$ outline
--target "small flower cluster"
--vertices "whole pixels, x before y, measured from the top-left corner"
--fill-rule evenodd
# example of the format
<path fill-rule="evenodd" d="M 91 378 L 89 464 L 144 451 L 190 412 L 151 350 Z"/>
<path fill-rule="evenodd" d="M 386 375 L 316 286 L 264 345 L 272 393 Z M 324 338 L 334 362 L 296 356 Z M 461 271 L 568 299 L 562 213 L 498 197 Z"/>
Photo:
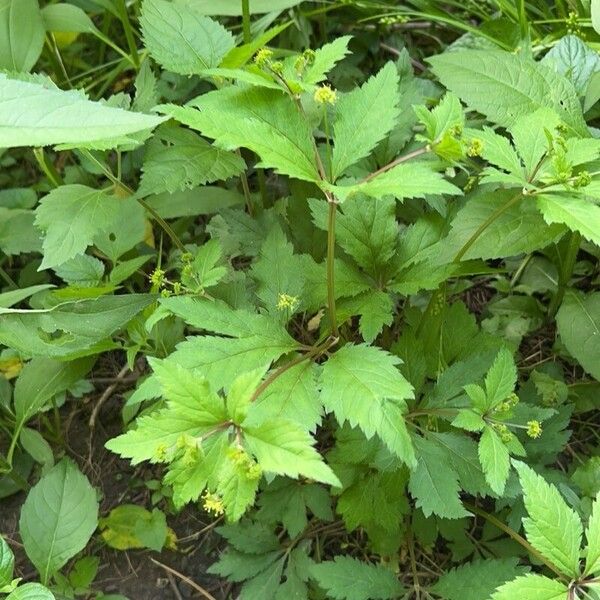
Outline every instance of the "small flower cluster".
<path fill-rule="evenodd" d="M 207 512 L 211 513 L 215 516 L 219 516 L 224 514 L 225 510 L 224 504 L 222 498 L 218 494 L 212 493 L 207 490 L 202 497 L 202 503 L 203 507 Z"/>
<path fill-rule="evenodd" d="M 494 407 L 494 413 L 507 413 L 511 411 L 519 402 L 519 398 L 514 392 L 509 395 L 506 399 Z"/>
<path fill-rule="evenodd" d="M 232 448 L 228 451 L 228 458 L 239 468 L 243 471 L 247 479 L 254 481 L 259 479 L 262 475 L 262 469 L 248 454 L 244 449 L 240 447 Z"/>
<path fill-rule="evenodd" d="M 299 301 L 298 297 L 289 295 L 284 293 L 280 293 L 278 297 L 277 308 L 279 311 L 288 310 L 293 311 L 298 306 Z"/>
<path fill-rule="evenodd" d="M 337 95 L 336 91 L 332 89 L 329 85 L 322 85 L 316 89 L 314 95 L 314 99 L 317 103 L 322 105 L 327 104 L 334 105 L 337 99 Z"/>
<path fill-rule="evenodd" d="M 527 434 L 530 438 L 535 439 L 539 438 L 542 434 L 542 427 L 539 421 L 535 420 L 531 420 L 527 422 Z"/>
<path fill-rule="evenodd" d="M 283 63 L 280 61 L 272 61 L 273 51 L 267 48 L 261 48 L 256 54 L 254 58 L 254 62 L 258 67 L 269 70 L 277 74 L 281 74 L 283 70 Z"/>

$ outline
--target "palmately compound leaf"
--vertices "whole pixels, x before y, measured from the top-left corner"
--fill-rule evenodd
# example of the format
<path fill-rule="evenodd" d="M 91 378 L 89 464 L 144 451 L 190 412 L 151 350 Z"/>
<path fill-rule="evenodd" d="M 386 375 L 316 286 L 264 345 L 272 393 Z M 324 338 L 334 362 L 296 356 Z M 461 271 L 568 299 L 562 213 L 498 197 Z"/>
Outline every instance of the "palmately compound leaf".
<path fill-rule="evenodd" d="M 44 232 L 43 250 L 44 256 L 40 270 L 60 265 L 77 255 L 83 253 L 93 242 L 95 236 L 107 230 L 118 217 L 121 202 L 116 197 L 101 190 L 97 190 L 78 184 L 60 186 L 53 190 L 42 199 L 36 211 L 36 226 Z"/>
<path fill-rule="evenodd" d="M 89 147 L 97 143 L 99 147 L 111 147 L 123 140 L 127 135 L 154 128 L 163 121 L 163 117 L 133 112 L 91 101 L 80 91 L 63 91 L 52 86 L 9 78 L 0 73 L 0 147 L 4 148 L 28 146 L 43 146 L 59 144 L 82 145 Z M 106 140 L 116 140 L 114 144 Z"/>
<path fill-rule="evenodd" d="M 536 197 L 536 203 L 547 224 L 559 223 L 565 225 L 572 231 L 579 232 L 584 238 L 600 247 L 600 207 L 590 201 L 583 198 L 561 193 L 562 194 L 541 194 Z"/>
<path fill-rule="evenodd" d="M 182 128 L 170 127 L 160 127 L 146 147 L 146 152 L 142 169 L 143 173 L 138 194 L 145 195 L 167 192 L 171 193 L 220 180 L 225 180 L 240 173 L 245 167 L 244 160 L 237 154 L 223 150 L 212 145 L 193 132 Z"/>
<path fill-rule="evenodd" d="M 282 174 L 308 181 L 319 181 L 319 176 L 316 165 L 315 152 L 311 129 L 307 121 L 303 118 L 290 98 L 282 92 L 269 89 L 232 86 L 204 94 L 182 107 L 164 104 L 160 109 L 184 124 L 215 140 L 216 144 L 228 150 L 246 147 L 257 153 L 261 159 L 261 166 L 277 169 Z"/>
<path fill-rule="evenodd" d="M 446 600 L 480 600 L 489 598 L 498 587 L 513 579 L 524 572 L 526 568 L 518 566 L 519 559 L 513 557 L 496 559 L 478 560 L 458 567 L 447 572 L 432 586 L 431 590 L 439 594 Z"/>
<path fill-rule="evenodd" d="M 332 156 L 332 178 L 334 182 L 349 167 L 368 155 L 393 127 L 399 114 L 398 103 L 399 98 L 398 89 L 399 76 L 395 65 L 390 62 L 360 87 L 342 96 L 337 103 L 336 118 L 333 128 L 334 146 Z"/>
<path fill-rule="evenodd" d="M 55 596 L 52 592 L 42 585 L 37 583 L 27 583 L 21 586 L 20 586 L 10 594 L 8 596 L 5 600 L 55 600 Z"/>
<path fill-rule="evenodd" d="M 590 575 L 600 573 L 600 493 L 593 504 L 591 513 L 585 535 L 587 541 L 585 574 Z"/>
<path fill-rule="evenodd" d="M 145 0 L 142 7 L 142 12 L 140 20 L 145 44 L 153 58 L 165 68 L 176 73 L 187 75 L 199 74 L 206 69 L 217 67 L 225 56 L 235 45 L 234 37 L 221 24 L 206 16 L 192 3 L 174 3 L 163 0 Z"/>
<path fill-rule="evenodd" d="M 555 565 L 564 573 L 576 579 L 579 575 L 579 557 L 583 534 L 583 530 L 581 522 L 575 511 L 568 506 L 556 487 L 548 483 L 532 469 L 520 461 L 514 461 L 514 466 L 518 472 L 524 495 L 524 501 L 529 517 L 522 519 L 528 541 L 547 559 Z"/>
<path fill-rule="evenodd" d="M 137 420 L 136 428 L 108 441 L 106 447 L 110 450 L 124 457 L 131 459 L 134 464 L 147 460 L 161 461 L 166 453 L 173 448 L 182 436 L 196 437 L 227 421 L 228 418 L 223 399 L 212 391 L 206 379 L 167 360 L 161 363 L 155 361 L 153 365 L 167 403 L 165 408 L 142 417 Z"/>
<path fill-rule="evenodd" d="M 510 467 L 509 451 L 496 432 L 491 427 L 486 426 L 481 437 L 478 448 L 479 458 L 485 474 L 486 480 L 494 492 L 499 495 L 502 495 L 508 478 Z"/>
<path fill-rule="evenodd" d="M 242 424 L 245 440 L 263 470 L 297 479 L 299 475 L 336 486 L 341 485 L 338 479 L 330 468 L 323 461 L 320 455 L 314 448 L 315 440 L 303 429 L 295 423 L 281 419 L 272 419 L 258 426 L 246 426 Z"/>
<path fill-rule="evenodd" d="M 332 560 L 313 565 L 310 569 L 310 576 L 316 580 L 320 587 L 327 591 L 328 597 L 338 600 L 392 600 L 398 598 L 404 593 L 404 589 L 393 572 L 382 565 L 372 565 L 347 556 L 337 556 Z"/>
<path fill-rule="evenodd" d="M 596 379 L 600 381 L 600 293 L 593 293 L 584 295 L 574 291 L 568 291 L 557 314 L 558 331 L 561 339 L 569 352 L 579 363 L 582 367 Z"/>
<path fill-rule="evenodd" d="M 321 380 L 321 396 L 323 404 L 327 411 L 333 412 L 340 423 L 347 421 L 353 426 L 357 426 L 370 438 L 376 433 L 388 447 L 393 452 L 411 467 L 416 465 L 415 455 L 403 416 L 406 409 L 405 400 L 413 397 L 412 387 L 403 376 L 397 367 L 401 360 L 377 347 L 347 344 L 333 355 L 324 365 Z"/>
<path fill-rule="evenodd" d="M 493 122 L 506 127 L 511 126 L 518 117 L 531 114 L 540 108 L 552 108 L 575 133 L 584 136 L 588 135 L 579 100 L 571 82 L 544 65 L 537 63 L 525 56 L 502 51 L 478 50 L 461 50 L 438 55 L 429 59 L 434 72 L 445 86 L 459 96 L 469 107 L 482 113 Z"/>
<path fill-rule="evenodd" d="M 11 583 L 13 578 L 14 564 L 14 555 L 4 538 L 0 537 L 0 590 Z"/>
<path fill-rule="evenodd" d="M 36 484 L 30 491 L 23 506 L 19 523 L 20 533 L 27 555 L 38 571 L 42 582 L 46 584 L 52 576 L 74 556 L 84 548 L 97 527 L 98 517 L 98 504 L 95 491 L 74 463 L 67 459 L 63 459 Z"/>
<path fill-rule="evenodd" d="M 560 582 L 537 574 L 526 574 L 500 586 L 492 596 L 492 600 L 534 600 L 564 600 L 567 596 L 568 588 Z"/>
<path fill-rule="evenodd" d="M 170 311 L 184 319 L 192 326 L 219 334 L 210 336 L 205 335 L 191 336 L 179 345 L 176 351 L 166 360 L 175 362 L 189 369 L 196 369 L 209 380 L 215 389 L 219 389 L 231 383 L 231 374 L 252 371 L 270 364 L 281 356 L 297 349 L 299 345 L 278 322 L 266 316 L 241 309 L 234 310 L 222 301 L 198 300 L 187 297 L 174 297 L 161 300 L 162 304 Z"/>

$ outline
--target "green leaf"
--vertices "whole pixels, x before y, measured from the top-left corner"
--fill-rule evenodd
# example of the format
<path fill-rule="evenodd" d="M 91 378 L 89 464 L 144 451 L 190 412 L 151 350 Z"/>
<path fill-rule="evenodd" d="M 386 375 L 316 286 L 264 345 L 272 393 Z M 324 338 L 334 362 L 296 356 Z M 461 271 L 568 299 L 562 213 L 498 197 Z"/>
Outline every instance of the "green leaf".
<path fill-rule="evenodd" d="M 526 574 L 515 579 L 499 587 L 492 597 L 492 600 L 515 600 L 516 597 L 520 600 L 565 600 L 568 590 L 566 586 L 560 582 L 540 575 L 532 574 Z"/>
<path fill-rule="evenodd" d="M 586 552 L 585 550 L 586 560 L 585 575 L 595 574 L 600 572 L 600 495 L 598 495 L 592 506 L 591 514 L 588 522 L 588 526 L 585 533 L 587 542 Z"/>
<path fill-rule="evenodd" d="M 15 414 L 18 423 L 24 423 L 33 416 L 48 402 L 56 395 L 66 390 L 86 375 L 91 368 L 94 361 L 87 358 L 66 362 L 58 361 L 43 357 L 33 359 L 27 363 L 20 373 L 14 388 L 14 404 Z"/>
<path fill-rule="evenodd" d="M 504 493 L 505 486 L 508 478 L 510 467 L 509 453 L 507 448 L 498 435 L 490 426 L 486 426 L 480 439 L 478 450 L 479 452 L 479 458 L 485 474 L 486 480 L 494 492 L 500 496 Z"/>
<path fill-rule="evenodd" d="M 91 101 L 80 91 L 63 91 L 51 86 L 14 79 L 10 79 L 0 73 L 0 147 L 5 148 L 27 146 L 44 146 L 58 144 L 65 144 L 107 147 L 112 147 L 121 141 L 124 136 L 153 128 L 163 121 L 162 117 L 132 112 Z M 122 138 L 114 143 L 106 140 L 116 140 Z"/>
<path fill-rule="evenodd" d="M 572 231 L 579 232 L 584 238 L 600 247 L 600 207 L 582 198 L 564 194 L 541 194 L 536 197 L 536 203 L 547 224 L 559 223 L 565 225 Z"/>
<path fill-rule="evenodd" d="M 5 600 L 55 600 L 55 597 L 48 589 L 41 585 L 36 583 L 27 583 L 19 587 L 8 596 Z"/>
<path fill-rule="evenodd" d="M 266 471 L 295 478 L 299 475 L 336 486 L 342 485 L 333 472 L 323 461 L 321 455 L 314 449 L 315 440 L 304 430 L 293 422 L 274 418 L 270 421 L 254 427 L 242 425 L 244 432 L 245 441 L 261 467 Z"/>
<path fill-rule="evenodd" d="M 514 557 L 483 560 L 476 560 L 472 562 L 458 567 L 447 572 L 432 586 L 431 590 L 440 595 L 447 600 L 480 600 L 490 598 L 495 590 L 500 586 L 523 572 L 526 568 L 518 566 L 519 560 Z"/>
<path fill-rule="evenodd" d="M 143 173 L 138 194 L 143 196 L 165 192 L 171 193 L 226 179 L 239 174 L 245 167 L 244 159 L 234 153 L 225 151 L 210 144 L 191 131 L 174 127 L 161 127 L 146 146 L 146 152 L 142 169 Z"/>
<path fill-rule="evenodd" d="M 256 494 L 260 480 L 260 476 L 256 477 L 250 477 L 247 472 L 247 465 L 241 464 L 229 458 L 223 460 L 223 465 L 220 471 L 219 476 L 218 490 L 221 496 L 228 518 L 234 522 L 239 520 L 244 514 L 248 508 L 254 504 Z M 230 447 L 231 449 L 235 450 L 236 446 Z"/>
<path fill-rule="evenodd" d="M 225 56 L 235 45 L 234 37 L 219 23 L 203 15 L 202 10 L 193 3 L 172 3 L 165 0 L 144 0 L 140 21 L 145 44 L 151 55 L 161 66 L 173 72 L 185 75 L 200 74 L 202 70 L 217 67 Z"/>
<path fill-rule="evenodd" d="M 24 71 L 30 71 L 37 61 L 43 49 L 45 30 L 37 0 L 0 0 L 0 69 L 17 72 Z M 4 147 L 1 143 L 0 147 Z"/>
<path fill-rule="evenodd" d="M 12 290 L 4 293 L 0 293 L 0 308 L 8 308 L 37 293 L 55 287 L 51 284 L 40 284 L 38 285 L 30 286 L 25 288 Z"/>
<path fill-rule="evenodd" d="M 19 526 L 26 554 L 39 572 L 42 582 L 46 585 L 50 577 L 86 546 L 96 528 L 98 519 L 98 504 L 95 491 L 87 479 L 70 460 L 63 459 L 31 489 L 22 508 Z"/>
<path fill-rule="evenodd" d="M 485 378 L 485 384 L 487 400 L 487 408 L 491 408 L 508 397 L 514 390 L 517 380 L 517 371 L 513 356 L 508 349 L 502 348 L 497 355 Z"/>
<path fill-rule="evenodd" d="M 556 487 L 547 483 L 543 478 L 522 462 L 514 461 L 514 466 L 518 472 L 524 495 L 524 501 L 529 517 L 522 519 L 528 541 L 547 559 L 557 566 L 564 573 L 575 578 L 579 576 L 579 558 L 583 532 L 582 524 L 578 516 L 567 504 Z"/>
<path fill-rule="evenodd" d="M 458 475 L 451 462 L 446 448 L 426 438 L 415 437 L 414 441 L 416 448 L 417 464 L 416 468 L 411 474 L 409 482 L 409 491 L 416 501 L 416 506 L 421 509 L 426 517 L 435 514 L 446 519 L 456 519 L 461 518 L 469 514 L 462 505 L 459 495 L 460 487 L 458 481 Z"/>
<path fill-rule="evenodd" d="M 321 380 L 321 397 L 326 410 L 334 413 L 338 421 L 342 424 L 347 421 L 353 426 L 359 426 L 369 439 L 376 433 L 387 446 L 394 453 L 410 466 L 415 466 L 415 456 L 403 416 L 406 409 L 405 400 L 413 397 L 412 388 L 397 368 L 400 359 L 380 349 L 372 346 L 347 344 L 333 355 L 324 365 Z"/>
<path fill-rule="evenodd" d="M 241 309 L 234 310 L 221 301 L 197 300 L 187 297 L 175 297 L 161 300 L 162 304 L 170 311 L 179 316 L 195 327 L 217 333 L 220 336 L 192 336 L 178 346 L 178 350 L 167 359 L 190 369 L 198 369 L 211 383 L 217 389 L 225 386 L 231 381 L 231 373 L 240 373 L 253 370 L 268 365 L 283 355 L 296 349 L 298 344 L 281 325 L 264 315 L 257 314 Z"/>
<path fill-rule="evenodd" d="M 395 65 L 390 62 L 360 87 L 342 96 L 337 103 L 335 120 L 333 128 L 334 146 L 332 156 L 332 178 L 334 182 L 347 168 L 369 155 L 374 148 L 393 127 L 399 114 L 398 103 L 398 86 L 399 78 Z"/>
<path fill-rule="evenodd" d="M 308 181 L 318 181 L 319 177 L 317 170 L 311 129 L 290 98 L 282 92 L 265 88 L 229 86 L 229 87 L 202 95 L 183 107 L 164 105 L 160 108 L 179 121 L 215 140 L 218 145 L 228 150 L 245 147 L 257 153 L 261 159 L 260 166 L 277 169 L 280 173 Z"/>
<path fill-rule="evenodd" d="M 600 0 L 591 0 L 591 17 L 592 25 L 594 29 L 597 33 L 600 33 Z"/>
<path fill-rule="evenodd" d="M 93 354 L 116 346 L 106 339 L 117 330 L 123 326 L 147 306 L 156 300 L 152 294 L 128 294 L 120 296 L 107 296 L 62 303 L 50 309 L 27 310 L 9 309 L 0 309 L 0 343 L 17 350 L 27 356 L 34 356 L 71 358 Z"/>
<path fill-rule="evenodd" d="M 88 246 L 92 244 L 95 236 L 108 229 L 118 216 L 120 203 L 118 199 L 100 190 L 95 190 L 79 184 L 60 186 L 53 190 L 42 199 L 36 211 L 36 224 L 45 234 L 43 243 L 44 255 L 40 270 L 60 265 L 77 255 L 83 253 Z"/>
<path fill-rule="evenodd" d="M 41 11 L 46 31 L 52 32 L 87 33 L 95 33 L 98 31 L 93 22 L 83 9 L 71 4 L 63 3 L 59 3 L 45 6 Z"/>
<path fill-rule="evenodd" d="M 6 586 L 10 585 L 13 579 L 14 563 L 14 556 L 10 548 L 4 538 L 0 537 L 0 590 Z"/>
<path fill-rule="evenodd" d="M 238 426 L 245 419 L 254 394 L 265 374 L 265 368 L 259 368 L 259 369 L 238 375 L 230 385 L 227 394 L 226 405 L 228 417 Z"/>
<path fill-rule="evenodd" d="M 324 45 L 315 51 L 314 58 L 312 62 L 306 69 L 302 77 L 302 81 L 307 84 L 312 85 L 318 84 L 326 78 L 327 73 L 350 52 L 348 46 L 352 36 L 341 36 L 331 42 Z"/>
<path fill-rule="evenodd" d="M 237 16 L 242 16 L 242 8 L 241 3 L 237 0 L 219 0 L 218 4 L 215 4 L 214 0 L 180 0 L 181 3 L 194 5 L 200 13 L 208 15 Z M 268 13 L 275 11 L 281 11 L 299 4 L 304 0 L 251 0 L 250 7 L 251 14 Z"/>
<path fill-rule="evenodd" d="M 400 200 L 408 198 L 423 198 L 428 195 L 439 195 L 443 194 L 462 195 L 461 190 L 444 179 L 442 175 L 433 170 L 426 162 L 416 162 L 402 163 L 385 172 L 374 177 L 363 183 L 346 186 L 332 186 L 331 189 L 341 200 L 345 200 L 355 194 L 364 194 L 373 198 L 379 198 L 390 195 Z"/>
<path fill-rule="evenodd" d="M 332 560 L 313 565 L 310 569 L 310 574 L 327 593 L 329 597 L 339 600 L 389 600 L 400 597 L 404 593 L 404 589 L 393 572 L 389 569 L 381 565 L 372 565 L 347 556 L 337 556 Z"/>
<path fill-rule="evenodd" d="M 104 274 L 104 264 L 99 259 L 87 254 L 78 254 L 64 263 L 54 268 L 55 273 L 66 283 L 80 287 L 93 287 L 100 286 L 102 278 Z"/>
<path fill-rule="evenodd" d="M 544 65 L 536 63 L 526 56 L 502 51 L 478 50 L 461 50 L 442 54 L 429 59 L 435 73 L 446 87 L 458 95 L 469 107 L 482 113 L 493 122 L 506 127 L 511 126 L 518 117 L 531 114 L 544 107 L 553 109 L 568 126 L 576 133 L 584 136 L 588 135 L 587 129 L 576 92 L 571 83 Z"/>
<path fill-rule="evenodd" d="M 562 341 L 571 355 L 576 359 L 582 367 L 596 379 L 600 381 L 600 293 L 593 293 L 585 295 L 574 291 L 568 291 L 557 314 L 557 326 Z"/>
<path fill-rule="evenodd" d="M 151 512 L 138 505 L 124 504 L 113 508 L 107 516 L 99 520 L 99 529 L 101 533 L 102 540 L 111 548 L 122 550 L 149 548 L 159 551 L 164 547 L 168 531 L 164 513 L 156 509 Z"/>
<path fill-rule="evenodd" d="M 153 361 L 153 367 L 160 383 L 162 391 L 167 401 L 167 407 L 138 419 L 136 428 L 108 441 L 105 446 L 110 450 L 132 460 L 133 465 L 145 460 L 160 460 L 161 455 L 173 447 L 182 436 L 195 437 L 227 421 L 228 418 L 223 399 L 212 391 L 206 379 L 172 362 L 166 361 L 161 362 Z"/>

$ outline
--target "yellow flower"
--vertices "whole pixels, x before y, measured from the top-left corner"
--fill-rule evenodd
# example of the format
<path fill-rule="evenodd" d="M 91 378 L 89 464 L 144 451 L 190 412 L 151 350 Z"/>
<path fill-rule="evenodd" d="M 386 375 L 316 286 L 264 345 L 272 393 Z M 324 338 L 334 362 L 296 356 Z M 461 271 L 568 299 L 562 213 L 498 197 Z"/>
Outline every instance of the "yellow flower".
<path fill-rule="evenodd" d="M 314 94 L 314 98 L 317 103 L 322 104 L 329 104 L 333 105 L 337 99 L 337 95 L 335 91 L 331 87 L 327 85 L 323 85 L 316 90 Z"/>
<path fill-rule="evenodd" d="M 527 421 L 527 435 L 532 438 L 536 439 L 540 437 L 542 433 L 542 427 L 539 421 L 535 420 Z"/>
<path fill-rule="evenodd" d="M 208 512 L 213 514 L 217 516 L 224 514 L 225 510 L 223 502 L 221 498 L 218 494 L 213 494 L 207 491 L 206 491 L 202 497 L 203 503 L 203 508 Z"/>
<path fill-rule="evenodd" d="M 284 293 L 280 293 L 278 297 L 277 308 L 279 310 L 286 310 L 284 309 L 294 310 L 298 304 L 299 300 L 298 297 L 289 295 Z"/>
<path fill-rule="evenodd" d="M 164 283 L 165 271 L 159 268 L 156 268 L 152 273 L 150 277 L 150 280 L 152 284 L 156 286 L 160 286 Z"/>
<path fill-rule="evenodd" d="M 261 48 L 256 54 L 254 58 L 254 62 L 260 67 L 267 65 L 273 55 L 273 51 L 267 48 Z"/>
<path fill-rule="evenodd" d="M 481 156 L 481 153 L 483 149 L 483 142 L 479 139 L 476 138 L 471 140 L 469 147 L 467 149 L 467 155 L 470 157 L 477 157 Z"/>

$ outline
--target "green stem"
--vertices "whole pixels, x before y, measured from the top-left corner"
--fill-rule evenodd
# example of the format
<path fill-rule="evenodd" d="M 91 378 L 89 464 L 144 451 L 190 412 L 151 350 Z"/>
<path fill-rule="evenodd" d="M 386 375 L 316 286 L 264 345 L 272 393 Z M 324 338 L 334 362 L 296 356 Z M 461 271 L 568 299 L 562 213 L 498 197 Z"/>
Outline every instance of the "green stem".
<path fill-rule="evenodd" d="M 331 157 L 330 136 L 329 124 L 328 113 L 326 103 L 323 106 L 324 118 L 324 123 L 326 138 L 326 151 L 327 167 L 328 171 L 327 176 L 332 178 L 332 161 Z"/>
<path fill-rule="evenodd" d="M 118 0 L 117 5 L 119 16 L 122 23 L 126 39 L 130 54 L 131 61 L 137 69 L 140 65 L 138 50 L 130 20 L 127 12 L 126 1 L 124 0 Z"/>
<path fill-rule="evenodd" d="M 473 513 L 482 517 L 490 523 L 494 525 L 505 533 L 522 546 L 533 556 L 542 563 L 563 581 L 569 581 L 567 577 L 552 563 L 543 556 L 525 539 L 519 534 L 494 516 L 479 508 L 469 503 L 464 503 L 465 508 Z"/>
<path fill-rule="evenodd" d="M 337 338 L 339 334 L 337 322 L 335 299 L 334 275 L 335 267 L 335 225 L 337 210 L 337 204 L 334 198 L 330 197 L 328 200 L 329 209 L 328 214 L 327 243 L 327 282 L 328 308 L 332 335 Z"/>
<path fill-rule="evenodd" d="M 252 40 L 251 30 L 250 11 L 250 5 L 249 0 L 242 0 L 242 8 L 243 30 L 243 38 L 244 44 L 249 44 Z"/>
<path fill-rule="evenodd" d="M 34 155 L 39 166 L 54 187 L 58 187 L 64 184 L 64 181 L 52 163 L 47 160 L 43 147 L 33 148 Z"/>
<path fill-rule="evenodd" d="M 573 273 L 581 241 L 581 235 L 577 232 L 571 232 L 566 253 L 559 272 L 558 288 L 550 304 L 547 315 L 548 319 L 553 319 L 562 303 L 567 288 Z"/>

